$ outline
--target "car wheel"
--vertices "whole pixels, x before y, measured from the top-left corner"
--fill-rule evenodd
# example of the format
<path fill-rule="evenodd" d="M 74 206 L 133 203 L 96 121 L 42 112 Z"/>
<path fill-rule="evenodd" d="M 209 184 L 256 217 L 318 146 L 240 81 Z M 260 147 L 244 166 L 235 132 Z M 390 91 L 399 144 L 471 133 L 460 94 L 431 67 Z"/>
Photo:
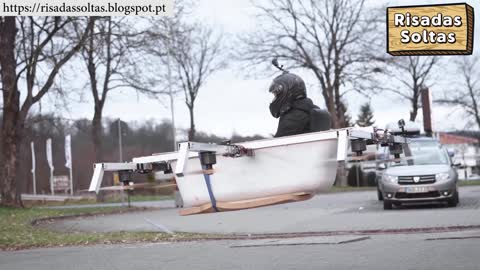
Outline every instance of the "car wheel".
<path fill-rule="evenodd" d="M 383 201 L 384 197 L 383 199 L 383 194 L 382 193 L 378 187 L 377 185 L 377 197 L 379 201 Z"/>
<path fill-rule="evenodd" d="M 393 206 L 392 202 L 384 200 L 383 203 L 384 210 L 390 210 L 394 207 Z"/>
<path fill-rule="evenodd" d="M 458 205 L 459 201 L 459 195 L 458 191 L 455 191 L 454 195 L 453 195 L 451 199 L 450 197 L 447 201 L 449 207 L 456 207 Z"/>

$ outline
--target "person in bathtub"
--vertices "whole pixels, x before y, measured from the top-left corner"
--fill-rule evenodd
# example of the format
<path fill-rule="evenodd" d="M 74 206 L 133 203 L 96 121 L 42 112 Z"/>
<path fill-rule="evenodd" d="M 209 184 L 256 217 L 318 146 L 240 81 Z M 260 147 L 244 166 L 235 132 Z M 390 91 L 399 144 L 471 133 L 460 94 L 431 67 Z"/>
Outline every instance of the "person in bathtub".
<path fill-rule="evenodd" d="M 274 137 L 279 137 L 306 133 L 326 130 L 330 129 L 331 123 L 330 116 L 327 111 L 319 109 L 306 94 L 306 87 L 302 78 L 297 75 L 285 71 L 284 73 L 276 77 L 269 88 L 269 92 L 273 94 L 274 98 L 269 107 L 272 116 L 279 119 L 278 127 Z"/>

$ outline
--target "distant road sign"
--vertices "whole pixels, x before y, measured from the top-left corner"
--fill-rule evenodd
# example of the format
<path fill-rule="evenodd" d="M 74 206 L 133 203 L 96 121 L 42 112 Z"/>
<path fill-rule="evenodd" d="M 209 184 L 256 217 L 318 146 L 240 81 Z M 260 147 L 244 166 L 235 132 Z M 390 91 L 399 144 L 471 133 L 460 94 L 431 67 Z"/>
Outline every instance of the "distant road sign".
<path fill-rule="evenodd" d="M 66 175 L 60 175 L 58 176 L 54 176 L 53 180 L 54 184 L 54 189 L 57 190 L 66 190 L 70 189 L 70 184 L 69 177 Z"/>

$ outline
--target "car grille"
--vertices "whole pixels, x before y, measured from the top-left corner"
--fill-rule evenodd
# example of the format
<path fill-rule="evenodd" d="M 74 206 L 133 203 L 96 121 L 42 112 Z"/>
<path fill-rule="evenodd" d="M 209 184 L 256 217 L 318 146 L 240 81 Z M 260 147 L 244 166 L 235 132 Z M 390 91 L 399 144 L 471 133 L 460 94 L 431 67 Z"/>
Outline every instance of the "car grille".
<path fill-rule="evenodd" d="M 433 198 L 440 197 L 440 193 L 437 191 L 429 191 L 431 192 L 421 193 L 413 193 L 397 192 L 394 196 L 398 199 L 409 199 L 428 198 Z"/>
<path fill-rule="evenodd" d="M 435 175 L 423 175 L 419 176 L 399 176 L 398 179 L 398 184 L 403 185 L 407 185 L 426 184 L 430 184 L 435 183 Z M 414 181 L 414 177 L 419 177 L 419 181 L 417 183 Z"/>

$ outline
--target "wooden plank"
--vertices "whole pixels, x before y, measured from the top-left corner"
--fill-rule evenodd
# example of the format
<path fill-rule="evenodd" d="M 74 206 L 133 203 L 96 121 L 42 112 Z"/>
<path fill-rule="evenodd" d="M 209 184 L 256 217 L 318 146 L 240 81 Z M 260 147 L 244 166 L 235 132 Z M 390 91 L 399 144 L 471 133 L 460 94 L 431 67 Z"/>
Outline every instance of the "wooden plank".
<path fill-rule="evenodd" d="M 312 198 L 315 194 L 303 192 L 301 193 L 287 194 L 247 200 L 228 202 L 217 202 L 217 208 L 220 212 L 227 211 L 231 211 L 247 209 L 285 203 L 303 201 Z M 207 213 L 211 213 L 215 212 L 213 208 L 211 203 L 207 203 L 200 206 L 181 209 L 178 213 L 183 216 L 188 215 Z"/>

